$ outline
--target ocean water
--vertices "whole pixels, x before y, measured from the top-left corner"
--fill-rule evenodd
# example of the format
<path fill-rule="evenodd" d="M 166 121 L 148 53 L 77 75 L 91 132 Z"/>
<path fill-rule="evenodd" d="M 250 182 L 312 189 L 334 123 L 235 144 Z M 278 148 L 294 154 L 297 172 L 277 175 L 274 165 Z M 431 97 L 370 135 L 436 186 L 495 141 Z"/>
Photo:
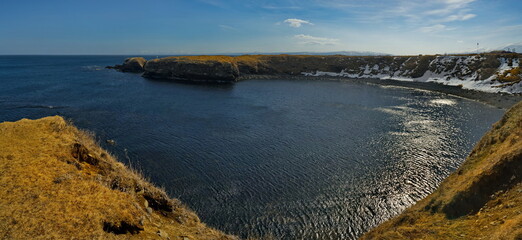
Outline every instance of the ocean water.
<path fill-rule="evenodd" d="M 146 80 L 135 74 L 107 70 L 103 66 L 121 63 L 126 56 L 0 56 L 0 121 L 13 121 L 23 118 L 36 118 L 59 114 L 73 121 L 78 127 L 95 132 L 102 145 L 122 161 L 142 170 L 154 183 L 164 187 L 171 196 L 178 198 L 195 211 L 209 225 L 239 236 L 272 236 L 278 239 L 354 239 L 372 227 L 396 214 L 433 191 L 444 178 L 459 166 L 475 143 L 502 114 L 502 110 L 473 101 L 429 91 L 381 86 L 349 81 L 285 80 L 250 80 L 231 85 L 198 85 Z M 116 146 L 104 144 L 107 139 L 116 140 Z"/>

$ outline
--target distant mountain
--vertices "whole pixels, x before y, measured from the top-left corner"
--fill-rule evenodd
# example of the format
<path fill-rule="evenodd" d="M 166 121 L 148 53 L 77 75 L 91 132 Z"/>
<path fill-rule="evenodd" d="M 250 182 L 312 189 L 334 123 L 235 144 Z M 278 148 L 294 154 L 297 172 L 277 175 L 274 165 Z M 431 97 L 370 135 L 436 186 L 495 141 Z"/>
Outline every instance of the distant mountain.
<path fill-rule="evenodd" d="M 508 44 L 502 47 L 499 47 L 498 50 L 506 50 L 513 51 L 514 48 L 514 52 L 522 53 L 522 42 L 517 42 L 519 43 L 514 43 Z"/>
<path fill-rule="evenodd" d="M 296 55 L 336 55 L 357 56 L 390 56 L 391 54 L 375 52 L 367 51 L 337 51 L 333 52 L 259 52 L 243 53 L 223 54 L 226 55 L 277 55 L 281 54 Z"/>

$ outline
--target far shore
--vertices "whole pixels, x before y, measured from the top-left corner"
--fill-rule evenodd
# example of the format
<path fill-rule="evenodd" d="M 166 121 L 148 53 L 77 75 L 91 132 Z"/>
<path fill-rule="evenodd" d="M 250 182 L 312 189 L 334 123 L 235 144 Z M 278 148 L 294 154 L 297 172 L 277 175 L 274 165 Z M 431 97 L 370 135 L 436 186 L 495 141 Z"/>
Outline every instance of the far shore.
<path fill-rule="evenodd" d="M 520 101 L 522 101 L 522 94 L 494 93 L 465 89 L 458 86 L 443 85 L 443 84 L 431 82 L 415 82 L 395 80 L 385 80 L 374 78 L 353 78 L 324 76 L 306 76 L 284 75 L 247 75 L 241 77 L 241 80 L 275 80 L 279 79 L 290 80 L 316 80 L 339 81 L 348 81 L 385 86 L 389 86 L 409 88 L 419 89 L 438 92 L 460 97 L 481 102 L 492 106 L 504 109 L 508 109 Z"/>

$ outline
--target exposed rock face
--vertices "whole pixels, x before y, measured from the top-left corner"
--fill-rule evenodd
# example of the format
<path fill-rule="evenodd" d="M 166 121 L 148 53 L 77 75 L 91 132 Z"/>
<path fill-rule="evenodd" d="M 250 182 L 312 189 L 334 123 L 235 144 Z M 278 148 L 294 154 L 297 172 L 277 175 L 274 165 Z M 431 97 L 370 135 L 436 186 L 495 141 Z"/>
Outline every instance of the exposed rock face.
<path fill-rule="evenodd" d="M 460 86 L 464 88 L 488 92 L 497 92 L 522 93 L 522 86 L 520 70 L 520 55 L 516 54 L 484 54 L 482 55 L 442 56 L 417 56 L 355 57 L 347 59 L 338 59 L 340 64 L 331 63 L 332 60 L 323 62 L 322 67 L 318 67 L 314 70 L 302 71 L 302 74 L 309 76 L 332 76 L 352 78 L 372 78 L 424 82 L 435 82 L 455 86 Z"/>
<path fill-rule="evenodd" d="M 148 78 L 195 81 L 208 82 L 234 82 L 239 75 L 239 71 L 236 65 L 230 62 L 218 61 L 186 61 L 175 58 L 165 58 L 163 59 L 155 59 L 147 62 L 144 68 L 146 72 L 142 75 Z"/>
<path fill-rule="evenodd" d="M 226 56 L 195 56 L 171 57 L 149 60 L 143 67 L 144 59 L 136 60 L 130 59 L 118 68 L 123 71 L 144 71 L 144 77 L 150 78 L 176 80 L 208 82 L 235 82 L 243 77 L 255 75 L 324 76 L 355 78 L 370 78 L 442 83 L 447 85 L 460 86 L 464 88 L 489 92 L 499 92 L 522 93 L 522 73 L 519 68 L 521 55 L 513 53 L 487 53 L 479 55 L 460 55 L 448 56 L 444 55 L 410 56 L 378 56 L 358 57 L 339 55 L 328 56 L 306 55 L 246 55 L 234 57 Z"/>
<path fill-rule="evenodd" d="M 134 72 L 139 73 L 144 71 L 144 67 L 147 61 L 147 60 L 142 57 L 130 57 L 132 58 L 127 58 L 122 65 L 108 66 L 106 67 L 112 69 L 116 69 L 123 72 Z"/>

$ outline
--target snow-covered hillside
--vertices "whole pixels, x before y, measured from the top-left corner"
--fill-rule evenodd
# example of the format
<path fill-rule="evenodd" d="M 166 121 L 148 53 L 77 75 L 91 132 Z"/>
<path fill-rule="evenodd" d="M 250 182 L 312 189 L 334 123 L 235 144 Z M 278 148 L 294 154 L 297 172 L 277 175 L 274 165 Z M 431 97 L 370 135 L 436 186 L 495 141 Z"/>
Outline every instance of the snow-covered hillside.
<path fill-rule="evenodd" d="M 433 82 L 455 86 L 460 86 L 465 89 L 469 89 L 488 92 L 522 93 L 522 85 L 520 67 L 520 58 L 516 55 L 509 56 L 489 55 L 473 55 L 469 56 L 416 56 L 410 57 L 404 61 L 403 57 L 397 57 L 391 62 L 387 61 L 362 65 L 355 69 L 348 67 L 339 72 L 329 72 L 321 71 L 301 72 L 306 76 L 335 76 L 351 78 L 371 78 L 388 79 L 404 81 Z"/>

